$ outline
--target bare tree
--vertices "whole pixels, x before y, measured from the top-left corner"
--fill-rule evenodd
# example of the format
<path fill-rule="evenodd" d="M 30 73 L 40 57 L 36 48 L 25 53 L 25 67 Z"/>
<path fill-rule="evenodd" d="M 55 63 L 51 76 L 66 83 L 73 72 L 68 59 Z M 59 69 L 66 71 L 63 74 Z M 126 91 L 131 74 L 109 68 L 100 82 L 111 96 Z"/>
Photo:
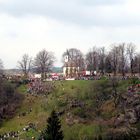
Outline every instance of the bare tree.
<path fill-rule="evenodd" d="M 95 47 L 93 47 L 86 55 L 86 59 L 87 69 L 91 71 L 98 71 L 99 67 L 99 50 Z"/>
<path fill-rule="evenodd" d="M 31 69 L 32 60 L 29 56 L 28 54 L 24 54 L 22 57 L 21 61 L 18 61 L 18 65 L 19 67 L 22 71 L 25 77 L 27 77 Z"/>
<path fill-rule="evenodd" d="M 105 71 L 105 57 L 106 59 L 105 48 L 103 46 L 101 49 L 100 47 L 99 54 L 99 69 L 101 70 L 101 74 L 104 75 Z"/>
<path fill-rule="evenodd" d="M 88 52 L 86 55 L 86 62 L 87 68 L 89 71 L 93 71 L 94 69 L 93 59 L 93 55 L 92 52 Z"/>
<path fill-rule="evenodd" d="M 0 58 L 0 78 L 3 74 L 3 70 L 4 68 L 2 60 Z"/>
<path fill-rule="evenodd" d="M 138 71 L 140 77 L 140 54 L 137 55 L 138 67 Z"/>
<path fill-rule="evenodd" d="M 119 44 L 118 48 L 119 46 L 119 62 L 120 60 L 119 67 L 122 74 L 122 76 L 125 76 L 126 60 L 126 52 L 125 43 L 121 43 L 123 44 Z"/>
<path fill-rule="evenodd" d="M 140 77 L 140 53 L 137 53 L 135 57 L 134 62 L 136 69 L 135 71 L 139 74 Z"/>
<path fill-rule="evenodd" d="M 34 64 L 36 71 L 41 73 L 42 77 L 42 79 L 45 79 L 46 77 L 46 73 L 50 71 L 51 71 L 52 68 L 55 60 L 55 58 L 53 54 L 54 53 L 49 52 L 44 49 L 45 50 L 40 51 L 36 56 L 34 60 Z"/>
<path fill-rule="evenodd" d="M 113 68 L 112 67 L 112 61 L 111 63 L 112 55 L 111 57 L 110 53 L 106 55 L 105 62 L 105 72 L 108 73 L 112 73 Z"/>
<path fill-rule="evenodd" d="M 131 75 L 135 74 L 134 73 L 134 64 L 135 50 L 136 48 L 134 44 L 130 43 L 127 45 L 127 52 L 129 59 L 130 63 L 130 67 Z"/>
<path fill-rule="evenodd" d="M 114 75 L 115 76 L 118 70 L 118 66 L 119 62 L 118 64 L 119 60 L 119 47 L 117 45 L 114 45 L 113 44 L 112 49 L 110 53 L 112 60 L 111 58 L 112 62 L 112 66 Z"/>

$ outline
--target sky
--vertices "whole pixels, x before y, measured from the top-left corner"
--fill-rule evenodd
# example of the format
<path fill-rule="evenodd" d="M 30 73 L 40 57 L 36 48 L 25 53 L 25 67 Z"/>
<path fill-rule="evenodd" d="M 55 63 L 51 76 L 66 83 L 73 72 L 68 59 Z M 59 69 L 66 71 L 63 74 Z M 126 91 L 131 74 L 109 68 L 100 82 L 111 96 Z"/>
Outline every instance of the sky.
<path fill-rule="evenodd" d="M 139 52 L 140 48 L 140 8 L 140 0 L 0 0 L 0 57 L 3 61 L 5 69 L 17 68 L 17 61 L 20 60 L 25 53 L 34 58 L 37 53 L 43 49 L 45 49 L 48 51 L 53 52 L 56 58 L 55 66 L 62 66 L 61 59 L 62 61 L 62 55 L 64 51 L 69 48 L 78 48 L 85 54 L 94 46 L 100 47 L 105 46 L 108 50 L 111 44 L 115 43 L 119 43 L 126 42 L 126 43 L 133 42 L 137 47 Z"/>

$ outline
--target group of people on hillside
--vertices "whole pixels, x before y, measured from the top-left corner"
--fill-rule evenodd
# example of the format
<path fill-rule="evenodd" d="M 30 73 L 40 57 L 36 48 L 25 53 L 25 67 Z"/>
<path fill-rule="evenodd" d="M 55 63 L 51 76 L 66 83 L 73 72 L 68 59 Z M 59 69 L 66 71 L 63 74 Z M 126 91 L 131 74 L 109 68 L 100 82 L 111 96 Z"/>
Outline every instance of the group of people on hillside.
<path fill-rule="evenodd" d="M 36 132 L 36 127 L 34 123 L 29 123 L 29 124 L 22 129 L 23 130 L 17 131 L 13 131 L 2 134 L 0 134 L 0 140 L 4 140 L 13 139 L 14 138 L 19 139 L 19 137 L 22 133 L 27 132 L 31 129 L 35 130 Z M 31 138 L 34 139 L 34 138 L 35 137 Z"/>
<path fill-rule="evenodd" d="M 28 85 L 28 93 L 33 94 L 40 94 L 45 93 L 43 94 L 48 94 L 53 91 L 53 90 L 55 87 L 54 82 L 44 82 L 39 79 L 33 79 L 35 80 L 31 80 Z"/>
<path fill-rule="evenodd" d="M 20 131 L 10 131 L 12 132 L 4 133 L 5 134 L 0 134 L 0 140 L 12 139 L 13 138 L 18 138 L 19 132 Z"/>

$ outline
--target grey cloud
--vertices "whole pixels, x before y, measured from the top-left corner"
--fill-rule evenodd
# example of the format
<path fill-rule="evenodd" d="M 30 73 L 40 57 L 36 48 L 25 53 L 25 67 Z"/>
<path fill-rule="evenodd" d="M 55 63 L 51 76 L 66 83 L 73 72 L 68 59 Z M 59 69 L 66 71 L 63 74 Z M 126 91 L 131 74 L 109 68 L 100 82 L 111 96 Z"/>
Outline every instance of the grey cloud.
<path fill-rule="evenodd" d="M 41 1 L 35 0 L 26 0 L 22 1 L 16 0 L 10 0 L 12 1 L 8 3 L 4 3 L 0 5 L 0 12 L 7 13 L 16 16 L 25 16 L 29 14 L 32 15 L 41 15 L 49 17 L 68 23 L 76 24 L 78 25 L 90 27 L 93 26 L 127 26 L 131 25 L 140 24 L 140 20 L 132 16 L 127 15 L 127 14 L 121 7 L 125 1 L 126 0 L 73 0 L 69 1 L 63 0 L 39 0 Z M 109 6 L 109 10 L 103 9 L 106 5 Z M 119 5 L 115 6 L 117 5 L 115 4 L 121 4 Z"/>

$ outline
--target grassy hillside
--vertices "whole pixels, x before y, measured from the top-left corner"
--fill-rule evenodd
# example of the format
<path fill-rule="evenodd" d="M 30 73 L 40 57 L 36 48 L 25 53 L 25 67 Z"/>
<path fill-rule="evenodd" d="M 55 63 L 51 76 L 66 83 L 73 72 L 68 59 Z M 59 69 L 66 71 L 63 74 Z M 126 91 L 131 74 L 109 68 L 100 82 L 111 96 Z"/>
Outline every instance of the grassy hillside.
<path fill-rule="evenodd" d="M 63 132 L 64 132 L 64 140 L 85 140 L 83 139 L 91 140 L 97 136 L 104 135 L 104 133 L 109 127 L 107 120 L 113 117 L 117 111 L 116 111 L 112 100 L 110 100 L 110 93 L 112 89 L 109 82 L 107 80 L 93 81 L 77 81 L 55 81 L 55 90 L 47 96 L 39 95 L 32 95 L 27 93 L 27 86 L 23 85 L 18 88 L 18 91 L 22 93 L 25 97 L 21 107 L 17 111 L 16 116 L 10 120 L 5 121 L 2 125 L 0 129 L 0 135 L 6 132 L 15 131 L 19 131 L 21 139 L 31 140 L 32 137 L 38 137 L 41 131 L 45 127 L 47 118 L 52 110 L 55 109 L 58 113 L 61 120 Z M 130 82 L 124 81 L 119 83 L 117 91 L 121 92 L 125 92 L 126 88 Z M 23 128 L 32 123 L 35 127 L 30 129 L 27 131 L 23 131 Z"/>

